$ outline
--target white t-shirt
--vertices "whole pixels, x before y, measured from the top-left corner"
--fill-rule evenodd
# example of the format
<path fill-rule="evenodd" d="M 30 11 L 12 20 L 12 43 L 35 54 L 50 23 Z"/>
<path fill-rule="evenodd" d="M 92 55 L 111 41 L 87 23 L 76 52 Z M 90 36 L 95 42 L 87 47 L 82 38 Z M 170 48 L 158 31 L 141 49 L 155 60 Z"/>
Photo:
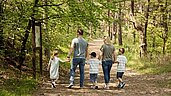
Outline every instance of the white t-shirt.
<path fill-rule="evenodd" d="M 117 66 L 117 72 L 125 72 L 126 68 L 127 58 L 123 55 L 118 55 L 117 58 L 118 63 L 119 62 Z"/>
<path fill-rule="evenodd" d="M 90 59 L 85 63 L 90 64 L 90 74 L 98 74 L 99 68 L 99 64 L 101 64 L 101 61 L 96 58 L 92 58 L 94 59 Z"/>
<path fill-rule="evenodd" d="M 84 38 L 78 37 L 79 38 L 75 38 L 72 40 L 71 47 L 72 48 L 74 48 L 74 53 L 73 56 L 74 54 L 73 58 L 85 58 L 86 56 L 86 50 L 88 46 L 88 44 L 86 40 Z"/>

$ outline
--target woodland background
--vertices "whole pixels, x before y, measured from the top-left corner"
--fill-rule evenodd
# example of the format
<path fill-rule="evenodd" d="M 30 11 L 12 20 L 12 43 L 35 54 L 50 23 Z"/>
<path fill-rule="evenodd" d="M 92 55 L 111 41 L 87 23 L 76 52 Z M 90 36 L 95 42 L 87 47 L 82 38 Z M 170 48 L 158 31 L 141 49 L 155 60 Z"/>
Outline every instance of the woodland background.
<path fill-rule="evenodd" d="M 109 36 L 116 47 L 116 49 L 122 47 L 126 48 L 126 55 L 129 61 L 128 67 L 135 69 L 142 73 L 151 74 L 159 74 L 167 72 L 171 72 L 171 26 L 171 0 L 0 0 L 0 64 L 1 68 L 0 75 L 1 79 L 0 80 L 1 87 L 0 88 L 0 94 L 31 94 L 29 90 L 35 90 L 39 80 L 42 79 L 42 74 L 45 74 L 48 61 L 50 57 L 51 53 L 54 49 L 58 49 L 60 52 L 60 57 L 65 59 L 72 39 L 76 36 L 76 29 L 81 28 L 85 31 L 84 37 L 89 41 L 96 39 L 103 38 L 103 36 Z M 43 60 L 42 65 L 43 73 L 40 72 L 39 65 L 39 52 L 40 51 L 36 50 L 36 71 L 37 77 L 32 76 L 33 72 L 32 55 L 34 51 L 32 47 L 32 28 L 33 22 L 41 22 L 42 32 L 42 53 Z M 69 67 L 69 63 L 65 63 L 67 64 L 62 64 L 61 69 L 64 73 Z M 12 92 L 10 88 L 16 87 L 20 87 Z M 25 89 L 21 84 L 28 83 Z M 20 81 L 20 84 L 17 82 Z M 12 85 L 11 87 L 8 85 Z"/>

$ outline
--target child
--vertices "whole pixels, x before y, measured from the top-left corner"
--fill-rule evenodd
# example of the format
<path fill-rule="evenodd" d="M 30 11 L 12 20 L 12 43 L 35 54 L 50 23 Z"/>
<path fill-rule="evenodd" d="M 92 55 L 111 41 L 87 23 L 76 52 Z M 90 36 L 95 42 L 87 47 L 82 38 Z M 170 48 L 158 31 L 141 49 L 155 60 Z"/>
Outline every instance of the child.
<path fill-rule="evenodd" d="M 58 80 L 59 76 L 59 71 L 58 73 L 59 65 L 59 61 L 62 62 L 66 62 L 64 61 L 59 58 L 58 57 L 58 52 L 56 49 L 53 53 L 53 55 L 52 55 L 50 60 L 49 61 L 48 67 L 49 73 L 50 71 L 50 77 L 52 85 L 52 88 L 55 88 L 56 83 L 54 82 Z M 50 69 L 51 70 L 49 70 L 49 69 Z"/>
<path fill-rule="evenodd" d="M 119 51 L 119 55 L 117 57 L 116 63 L 118 63 L 117 68 L 117 72 L 118 86 L 116 87 L 120 88 L 122 88 L 126 85 L 125 84 L 122 79 L 124 73 L 126 68 L 127 58 L 123 55 L 125 51 L 124 48 L 120 48 Z"/>
<path fill-rule="evenodd" d="M 90 64 L 90 81 L 91 81 L 93 86 L 91 86 L 91 88 L 96 89 L 98 89 L 97 80 L 98 72 L 99 68 L 98 70 L 99 66 L 100 63 L 101 65 L 101 62 L 96 58 L 96 54 L 97 53 L 93 52 L 90 54 L 91 58 L 87 61 L 87 64 Z"/>

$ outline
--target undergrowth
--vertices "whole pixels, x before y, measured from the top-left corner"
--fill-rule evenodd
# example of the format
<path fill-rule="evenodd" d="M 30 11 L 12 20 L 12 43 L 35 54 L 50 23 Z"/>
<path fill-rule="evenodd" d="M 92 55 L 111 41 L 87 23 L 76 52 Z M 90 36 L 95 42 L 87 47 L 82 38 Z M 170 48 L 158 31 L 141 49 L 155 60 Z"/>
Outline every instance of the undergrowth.
<path fill-rule="evenodd" d="M 143 57 L 140 58 L 139 56 L 134 56 L 130 58 L 132 59 L 129 59 L 128 66 L 129 67 L 140 72 L 140 73 L 147 74 L 159 74 L 171 72 L 171 57 L 168 55 L 162 56 L 159 55 L 155 56 L 145 57 L 141 58 Z"/>

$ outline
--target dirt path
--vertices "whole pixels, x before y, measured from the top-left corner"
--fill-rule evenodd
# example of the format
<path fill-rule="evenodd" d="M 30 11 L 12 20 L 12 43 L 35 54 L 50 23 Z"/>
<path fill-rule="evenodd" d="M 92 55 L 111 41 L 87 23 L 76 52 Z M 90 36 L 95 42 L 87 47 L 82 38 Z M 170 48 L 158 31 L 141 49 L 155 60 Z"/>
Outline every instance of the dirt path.
<path fill-rule="evenodd" d="M 78 68 L 76 73 L 75 82 L 76 82 L 72 89 L 68 89 L 67 87 L 69 83 L 69 79 L 68 74 L 64 75 L 67 77 L 60 77 L 60 78 L 57 83 L 58 84 L 57 87 L 52 89 L 49 81 L 44 82 L 38 90 L 32 95 L 35 96 L 171 96 L 171 90 L 168 85 L 168 83 L 171 83 L 171 74 L 167 73 L 168 74 L 154 75 L 143 75 L 139 74 L 134 71 L 127 68 L 126 72 L 123 79 L 125 80 L 126 84 L 127 85 L 123 88 L 125 89 L 117 89 L 116 86 L 117 84 L 115 71 L 116 69 L 116 65 L 113 65 L 111 72 L 111 79 L 110 86 L 110 90 L 105 90 L 103 89 L 104 83 L 103 74 L 101 66 L 99 68 L 100 70 L 98 78 L 98 83 L 99 89 L 95 90 L 90 88 L 89 75 L 89 65 L 85 65 L 85 80 L 84 82 L 85 88 L 81 89 L 79 87 L 79 75 Z M 94 51 L 98 53 L 99 53 L 99 49 L 102 44 L 103 44 L 102 40 L 95 40 L 91 42 L 90 41 L 90 45 L 89 52 Z"/>

